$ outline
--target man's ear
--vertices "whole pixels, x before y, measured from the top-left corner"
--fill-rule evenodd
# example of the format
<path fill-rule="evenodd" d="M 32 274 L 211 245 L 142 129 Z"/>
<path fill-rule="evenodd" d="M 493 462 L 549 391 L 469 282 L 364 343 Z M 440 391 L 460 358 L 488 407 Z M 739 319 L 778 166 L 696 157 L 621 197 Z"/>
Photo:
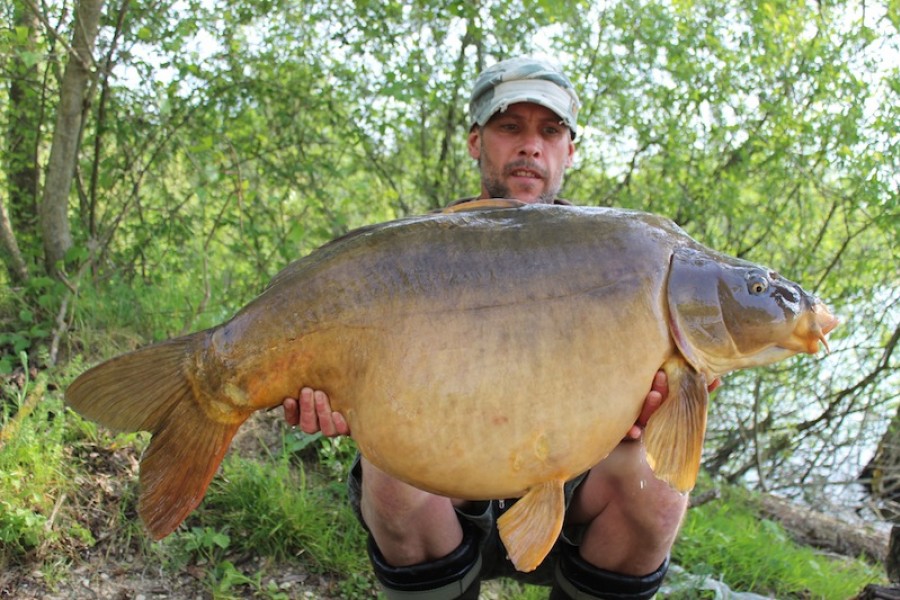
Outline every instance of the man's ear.
<path fill-rule="evenodd" d="M 570 140 L 569 142 L 568 155 L 566 165 L 567 169 L 574 165 L 574 159 L 575 151 L 576 147 L 574 141 Z"/>
<path fill-rule="evenodd" d="M 473 159 L 480 160 L 481 143 L 480 140 L 480 127 L 477 125 L 473 125 L 468 135 L 468 152 Z"/>

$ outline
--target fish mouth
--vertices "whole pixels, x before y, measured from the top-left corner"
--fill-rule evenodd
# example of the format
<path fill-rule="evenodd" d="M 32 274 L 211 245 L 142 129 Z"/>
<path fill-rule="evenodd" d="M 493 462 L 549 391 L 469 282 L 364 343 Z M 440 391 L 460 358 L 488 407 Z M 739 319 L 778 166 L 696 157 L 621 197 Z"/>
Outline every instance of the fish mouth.
<path fill-rule="evenodd" d="M 778 345 L 785 349 L 797 352 L 803 352 L 814 354 L 818 353 L 820 341 L 827 353 L 831 351 L 825 336 L 837 327 L 839 320 L 821 301 L 815 301 L 805 318 L 801 319 L 789 338 Z"/>

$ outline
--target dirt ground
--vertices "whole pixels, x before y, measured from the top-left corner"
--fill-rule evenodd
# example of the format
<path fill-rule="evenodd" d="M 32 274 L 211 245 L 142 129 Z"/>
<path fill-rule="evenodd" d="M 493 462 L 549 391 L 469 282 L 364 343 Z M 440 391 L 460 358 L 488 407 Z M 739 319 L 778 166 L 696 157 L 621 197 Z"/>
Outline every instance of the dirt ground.
<path fill-rule="evenodd" d="M 181 573 L 171 573 L 158 569 L 152 569 L 138 563 L 106 559 L 101 556 L 90 556 L 88 561 L 70 571 L 64 579 L 48 584 L 39 572 L 29 572 L 25 569 L 15 569 L 0 575 L 0 598 L 12 598 L 24 600 L 205 600 L 213 597 L 211 591 L 202 581 L 202 570 L 190 568 Z M 285 566 L 277 576 L 263 577 L 262 582 L 267 590 L 276 590 L 286 599 L 336 598 L 333 582 L 309 574 L 300 569 L 294 570 Z M 245 596 L 237 586 L 228 592 L 236 597 L 257 597 L 254 590 L 247 586 Z M 250 562 L 239 569 L 249 576 L 257 572 L 259 566 Z"/>
<path fill-rule="evenodd" d="M 38 561 L 9 568 L 0 573 L 0 599 L 33 600 L 205 600 L 213 597 L 204 566 L 192 564 L 179 571 L 162 567 L 160 560 L 145 557 L 144 541 L 125 539 L 117 519 L 124 507 L 133 505 L 133 482 L 137 479 L 139 459 L 137 450 L 131 445 L 118 448 L 79 446 L 72 450 L 72 458 L 88 465 L 84 479 L 77 482 L 79 490 L 76 497 L 66 497 L 56 503 L 64 510 L 77 511 L 79 521 L 89 529 L 96 543 L 78 548 L 67 548 L 68 556 L 59 558 L 59 564 Z M 251 556 L 227 557 L 238 572 L 253 580 L 262 572 L 258 585 L 233 585 L 227 593 L 232 597 L 262 597 L 256 593 L 261 588 L 266 590 L 264 597 L 278 597 L 292 600 L 314 598 L 330 599 L 340 597 L 334 580 L 306 571 L 301 560 L 291 564 L 272 564 L 269 560 Z M 272 412 L 250 421 L 235 438 L 231 452 L 260 456 L 266 446 L 273 452 L 281 438 L 281 413 Z M 136 512 L 127 508 L 125 518 L 138 522 Z"/>

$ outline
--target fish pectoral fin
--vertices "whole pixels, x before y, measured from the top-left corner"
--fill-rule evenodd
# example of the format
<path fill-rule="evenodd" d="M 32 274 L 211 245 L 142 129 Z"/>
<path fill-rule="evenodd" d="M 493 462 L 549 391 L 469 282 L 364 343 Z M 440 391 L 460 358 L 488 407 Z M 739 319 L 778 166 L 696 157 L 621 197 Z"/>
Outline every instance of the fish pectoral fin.
<path fill-rule="evenodd" d="M 565 509 L 564 500 L 563 481 L 550 481 L 532 488 L 505 513 L 497 521 L 500 536 L 507 550 L 508 556 L 518 571 L 525 572 L 533 571 L 544 559 L 554 544 L 562 528 Z"/>
<path fill-rule="evenodd" d="M 688 492 L 694 487 L 698 474 L 706 428 L 708 393 L 705 377 L 691 367 L 682 358 L 672 358 L 662 366 L 667 375 L 669 392 L 659 409 L 651 416 L 643 435 L 648 463 L 656 476 L 681 492 Z"/>
<path fill-rule="evenodd" d="M 500 208 L 515 208 L 527 205 L 519 200 L 509 199 L 501 199 L 493 198 L 491 199 L 484 199 L 462 202 L 445 208 L 440 211 L 441 214 L 449 214 L 461 212 Z"/>

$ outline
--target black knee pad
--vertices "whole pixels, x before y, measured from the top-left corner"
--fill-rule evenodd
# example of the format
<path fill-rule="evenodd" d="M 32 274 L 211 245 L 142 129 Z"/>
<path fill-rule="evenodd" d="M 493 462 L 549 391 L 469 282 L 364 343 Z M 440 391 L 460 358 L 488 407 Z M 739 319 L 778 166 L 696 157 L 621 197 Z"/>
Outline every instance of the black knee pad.
<path fill-rule="evenodd" d="M 565 543 L 562 549 L 557 564 L 553 589 L 550 596 L 551 600 L 649 600 L 658 592 L 668 568 L 668 558 L 655 572 L 642 576 L 626 575 L 604 570 L 593 566 L 581 557 L 577 547 Z"/>
<path fill-rule="evenodd" d="M 477 532 L 470 524 L 463 522 L 463 540 L 457 548 L 448 555 L 437 560 L 401 567 L 394 567 L 387 563 L 371 536 L 369 537 L 368 552 L 376 576 L 383 587 L 387 600 L 412 600 L 418 597 L 426 597 L 430 600 L 477 600 L 480 588 L 481 557 Z"/>

